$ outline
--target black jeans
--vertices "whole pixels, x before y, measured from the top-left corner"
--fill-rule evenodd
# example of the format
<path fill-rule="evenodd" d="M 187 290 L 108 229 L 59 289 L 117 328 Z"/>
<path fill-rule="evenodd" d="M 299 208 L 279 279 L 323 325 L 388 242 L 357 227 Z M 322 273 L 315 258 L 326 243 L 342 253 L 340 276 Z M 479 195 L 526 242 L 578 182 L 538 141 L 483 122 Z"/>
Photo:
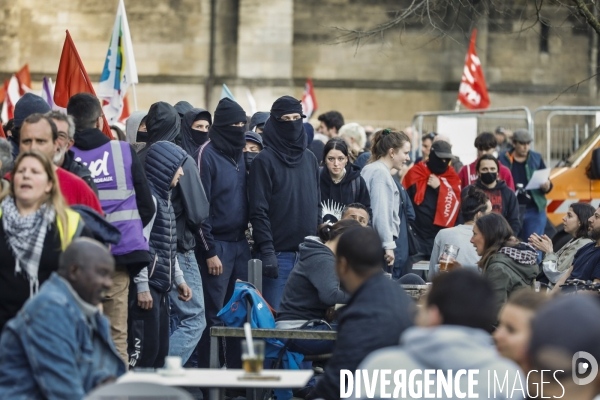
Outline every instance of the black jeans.
<path fill-rule="evenodd" d="M 132 287 L 129 293 L 128 345 L 129 363 L 130 367 L 155 368 L 160 368 L 164 366 L 164 362 L 169 350 L 169 313 L 168 292 L 161 293 L 151 285 L 149 290 L 153 300 L 153 307 L 149 310 L 143 310 L 138 306 L 136 285 L 132 283 Z"/>

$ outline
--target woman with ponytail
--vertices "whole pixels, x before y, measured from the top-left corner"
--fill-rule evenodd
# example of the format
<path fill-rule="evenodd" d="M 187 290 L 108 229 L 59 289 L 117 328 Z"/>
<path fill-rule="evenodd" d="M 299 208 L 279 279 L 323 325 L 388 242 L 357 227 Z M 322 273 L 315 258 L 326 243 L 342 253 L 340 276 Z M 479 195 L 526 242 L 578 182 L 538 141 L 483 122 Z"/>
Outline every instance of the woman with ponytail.
<path fill-rule="evenodd" d="M 290 274 L 284 289 L 277 317 L 277 329 L 294 329 L 299 328 L 311 320 L 324 321 L 329 308 L 339 303 L 345 304 L 351 296 L 341 288 L 340 283 L 335 271 L 335 253 L 339 237 L 348 229 L 361 226 L 356 220 L 346 219 L 332 225 L 327 223 L 320 226 L 318 232 L 318 237 L 308 236 L 299 247 L 300 256 L 298 262 Z M 298 347 L 294 350 L 305 354 L 324 354 L 332 351 L 333 341 L 298 340 L 291 342 Z M 324 322 L 320 323 L 316 322 L 302 329 L 328 330 L 332 329 Z"/>
<path fill-rule="evenodd" d="M 385 260 L 389 266 L 393 266 L 394 260 L 395 239 L 399 236 L 400 226 L 400 192 L 393 179 L 391 173 L 392 168 L 400 170 L 409 158 L 409 154 L 411 149 L 410 140 L 406 134 L 388 129 L 384 129 L 375 133 L 372 138 L 371 157 L 368 164 L 362 169 L 361 174 L 365 181 L 370 194 L 373 226 L 381 238 L 385 252 Z"/>

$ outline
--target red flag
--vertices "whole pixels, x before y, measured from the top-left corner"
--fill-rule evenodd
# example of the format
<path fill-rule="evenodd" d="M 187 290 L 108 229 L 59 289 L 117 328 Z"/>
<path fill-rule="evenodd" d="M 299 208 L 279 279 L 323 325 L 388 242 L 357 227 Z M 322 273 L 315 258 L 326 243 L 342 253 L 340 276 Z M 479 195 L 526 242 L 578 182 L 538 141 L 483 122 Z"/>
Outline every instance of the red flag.
<path fill-rule="evenodd" d="M 475 43 L 477 31 L 478 30 L 474 29 L 471 38 L 469 50 L 466 57 L 461 83 L 459 89 L 458 99 L 467 109 L 484 109 L 489 107 L 490 102 L 485 80 L 481 66 L 481 63 L 475 51 Z"/>
<path fill-rule="evenodd" d="M 31 90 L 31 78 L 29 69 L 28 64 L 25 64 L 15 75 L 19 83 L 19 93 L 21 97 L 26 93 Z"/>
<path fill-rule="evenodd" d="M 1 123 L 0 126 L 0 137 L 6 139 L 6 135 L 3 129 L 3 127 Z"/>
<path fill-rule="evenodd" d="M 126 120 L 130 115 L 129 102 L 129 98 L 128 100 L 129 93 L 127 93 L 124 98 L 123 101 L 123 107 L 121 115 L 119 118 L 119 122 L 124 124 Z"/>
<path fill-rule="evenodd" d="M 318 107 L 313 85 L 311 78 L 308 78 L 305 87 L 301 103 L 302 103 L 303 112 L 306 117 L 307 122 L 313 113 L 318 109 Z"/>
<path fill-rule="evenodd" d="M 70 35 L 67 30 L 58 70 L 54 93 L 54 103 L 61 107 L 66 108 L 70 97 L 78 93 L 86 92 L 96 96 L 95 91 Z M 111 139 L 113 138 L 108 123 L 103 115 L 104 124 L 103 129 L 104 134 Z"/>

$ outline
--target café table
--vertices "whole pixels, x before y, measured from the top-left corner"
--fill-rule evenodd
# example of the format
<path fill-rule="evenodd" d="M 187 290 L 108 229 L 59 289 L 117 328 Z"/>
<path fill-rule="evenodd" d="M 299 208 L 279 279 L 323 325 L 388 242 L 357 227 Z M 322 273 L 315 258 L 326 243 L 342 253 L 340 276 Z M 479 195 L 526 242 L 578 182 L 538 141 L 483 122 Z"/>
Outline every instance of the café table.
<path fill-rule="evenodd" d="M 182 369 L 173 372 L 160 369 L 153 371 L 142 372 L 130 371 L 118 379 L 117 383 L 136 382 L 142 383 L 149 382 L 169 386 L 210 388 L 210 400 L 219 400 L 224 398 L 224 388 L 274 389 L 300 388 L 305 386 L 313 375 L 313 370 L 264 370 L 259 374 L 249 375 L 242 369 Z"/>

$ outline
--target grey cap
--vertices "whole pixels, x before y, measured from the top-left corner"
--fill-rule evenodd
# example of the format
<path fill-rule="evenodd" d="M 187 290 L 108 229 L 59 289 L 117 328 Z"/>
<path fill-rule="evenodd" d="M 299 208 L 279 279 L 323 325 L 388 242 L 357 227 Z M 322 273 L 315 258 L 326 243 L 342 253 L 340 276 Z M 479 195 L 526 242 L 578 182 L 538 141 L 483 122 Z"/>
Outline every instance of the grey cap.
<path fill-rule="evenodd" d="M 530 134 L 527 129 L 518 129 L 513 133 L 512 140 L 513 142 L 528 143 L 532 142 L 533 138 Z"/>
<path fill-rule="evenodd" d="M 451 150 L 451 146 L 448 142 L 441 140 L 437 140 L 439 141 L 434 142 L 430 150 L 436 154 L 438 158 L 445 159 L 452 159 L 453 155 Z"/>
<path fill-rule="evenodd" d="M 246 142 L 247 141 L 251 141 L 261 146 L 261 150 L 264 147 L 262 137 L 258 133 L 250 131 L 249 131 L 245 133 Z"/>

